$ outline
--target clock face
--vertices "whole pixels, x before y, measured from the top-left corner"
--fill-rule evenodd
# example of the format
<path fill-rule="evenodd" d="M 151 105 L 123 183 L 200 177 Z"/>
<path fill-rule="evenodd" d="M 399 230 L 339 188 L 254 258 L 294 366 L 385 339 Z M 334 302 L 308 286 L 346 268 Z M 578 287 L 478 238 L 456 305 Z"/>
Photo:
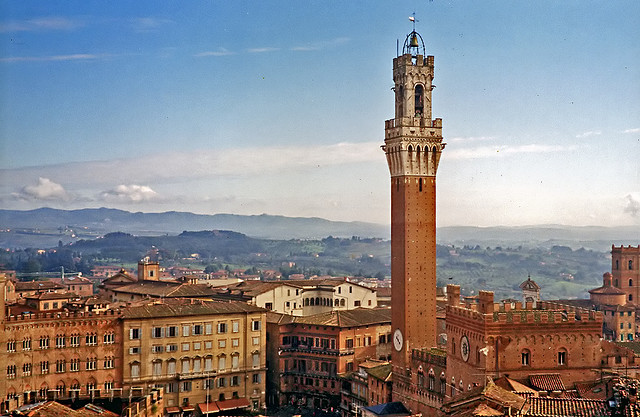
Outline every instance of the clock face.
<path fill-rule="evenodd" d="M 469 341 L 466 335 L 464 335 L 461 340 L 460 345 L 460 351 L 462 358 L 465 362 L 469 360 L 470 346 Z"/>
<path fill-rule="evenodd" d="M 393 337 L 393 341 L 394 347 L 397 351 L 401 351 L 403 344 L 403 337 L 402 333 L 399 328 L 395 330 Z"/>

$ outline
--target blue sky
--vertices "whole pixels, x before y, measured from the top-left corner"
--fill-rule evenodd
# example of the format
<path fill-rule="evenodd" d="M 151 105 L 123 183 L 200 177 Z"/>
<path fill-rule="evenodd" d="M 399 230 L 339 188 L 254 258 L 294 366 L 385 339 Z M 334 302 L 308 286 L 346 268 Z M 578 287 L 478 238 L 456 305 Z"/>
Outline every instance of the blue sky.
<path fill-rule="evenodd" d="M 429 54 L 435 56 L 434 116 L 443 118 L 446 147 L 438 173 L 438 225 L 521 225 L 554 223 L 576 225 L 640 225 L 640 42 L 640 4 L 636 1 L 471 1 L 395 2 L 375 1 L 221 1 L 181 2 L 3 1 L 0 6 L 0 207 L 12 209 L 114 207 L 132 211 L 190 211 L 198 213 L 274 214 L 389 223 L 389 173 L 382 150 L 384 121 L 393 117 L 392 60 L 396 53 L 396 39 L 402 40 L 412 28 L 408 18 L 414 11 Z"/>

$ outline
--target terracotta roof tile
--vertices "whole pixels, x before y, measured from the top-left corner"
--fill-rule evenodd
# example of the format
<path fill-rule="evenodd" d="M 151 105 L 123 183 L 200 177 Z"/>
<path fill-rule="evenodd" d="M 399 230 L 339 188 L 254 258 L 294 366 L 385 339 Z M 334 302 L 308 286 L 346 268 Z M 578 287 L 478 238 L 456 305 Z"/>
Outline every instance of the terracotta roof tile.
<path fill-rule="evenodd" d="M 565 391 L 566 389 L 562 380 L 559 374 L 534 374 L 529 376 L 530 385 L 542 391 Z"/>
<path fill-rule="evenodd" d="M 266 310 L 259 307 L 250 305 L 242 302 L 226 301 L 214 301 L 184 300 L 176 301 L 166 300 L 162 303 L 155 303 L 143 306 L 135 307 L 131 307 L 124 309 L 122 315 L 124 319 L 131 319 L 153 317 L 172 317 L 202 315 L 242 313 L 249 312 L 261 312 Z"/>
<path fill-rule="evenodd" d="M 387 308 L 359 308 L 351 310 L 340 310 L 317 314 L 316 315 L 301 317 L 294 317 L 294 322 L 304 324 L 328 326 L 347 327 L 354 327 L 371 324 L 385 323 L 391 321 L 391 309 Z"/>
<path fill-rule="evenodd" d="M 601 417 L 610 415 L 607 402 L 603 400 L 598 400 L 575 398 L 530 397 L 526 400 L 530 407 L 524 415 L 535 417 L 550 417 L 554 416 L 563 417 L 569 416 L 576 417 Z"/>

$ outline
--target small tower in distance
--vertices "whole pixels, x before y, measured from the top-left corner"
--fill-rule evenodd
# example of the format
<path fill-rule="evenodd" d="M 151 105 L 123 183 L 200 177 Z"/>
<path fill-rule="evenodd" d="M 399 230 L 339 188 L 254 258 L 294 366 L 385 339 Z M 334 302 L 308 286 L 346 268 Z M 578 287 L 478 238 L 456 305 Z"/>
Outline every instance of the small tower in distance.
<path fill-rule="evenodd" d="M 393 59 L 393 74 L 395 98 L 395 118 L 385 121 L 385 142 L 382 147 L 386 155 L 391 177 L 391 270 L 392 288 L 391 292 L 393 345 L 392 357 L 394 377 L 402 377 L 407 373 L 413 349 L 436 347 L 436 173 L 443 148 L 442 119 L 432 120 L 432 96 L 434 72 L 434 56 L 426 56 L 423 39 L 414 29 L 405 39 L 401 55 Z"/>
<path fill-rule="evenodd" d="M 150 261 L 147 256 L 138 262 L 138 281 L 148 280 L 159 281 L 159 263 Z"/>
<path fill-rule="evenodd" d="M 532 302 L 534 308 L 540 300 L 540 287 L 535 281 L 531 280 L 530 274 L 527 280 L 520 284 L 520 287 L 522 291 L 523 296 L 523 300 L 524 306 L 528 302 Z"/>

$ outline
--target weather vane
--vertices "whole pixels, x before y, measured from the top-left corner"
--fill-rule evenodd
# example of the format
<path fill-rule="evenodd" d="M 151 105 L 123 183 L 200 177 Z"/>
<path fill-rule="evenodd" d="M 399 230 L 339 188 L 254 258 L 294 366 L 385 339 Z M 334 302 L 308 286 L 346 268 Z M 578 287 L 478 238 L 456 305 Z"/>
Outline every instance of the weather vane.
<path fill-rule="evenodd" d="M 416 15 L 415 11 L 411 14 L 413 15 L 409 17 L 409 19 L 413 24 L 413 30 L 415 33 L 415 25 L 417 20 L 416 20 L 415 15 Z"/>

